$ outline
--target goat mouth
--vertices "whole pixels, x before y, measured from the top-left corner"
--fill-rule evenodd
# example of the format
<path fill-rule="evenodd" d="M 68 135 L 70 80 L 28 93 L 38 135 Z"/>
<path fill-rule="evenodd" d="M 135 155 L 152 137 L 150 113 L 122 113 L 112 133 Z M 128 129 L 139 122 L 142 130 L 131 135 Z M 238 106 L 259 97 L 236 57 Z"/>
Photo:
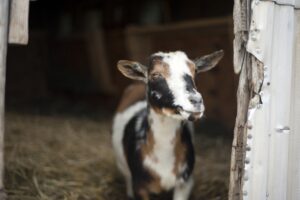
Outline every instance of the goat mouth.
<path fill-rule="evenodd" d="M 197 115 L 198 115 L 202 114 L 204 110 L 194 111 L 186 110 L 181 107 L 182 106 L 177 106 L 176 111 L 178 114 L 182 112 L 184 112 L 188 114 Z"/>
<path fill-rule="evenodd" d="M 176 111 L 177 114 L 184 116 L 190 121 L 195 121 L 203 116 L 204 110 L 205 109 L 200 110 L 202 109 L 194 111 L 188 110 L 183 109 L 181 106 L 177 106 Z"/>
<path fill-rule="evenodd" d="M 195 121 L 199 119 L 203 116 L 203 112 L 188 112 L 189 115 L 188 118 L 189 121 Z"/>
<path fill-rule="evenodd" d="M 199 115 L 203 112 L 199 111 L 194 111 L 182 110 L 185 112 L 192 115 Z"/>

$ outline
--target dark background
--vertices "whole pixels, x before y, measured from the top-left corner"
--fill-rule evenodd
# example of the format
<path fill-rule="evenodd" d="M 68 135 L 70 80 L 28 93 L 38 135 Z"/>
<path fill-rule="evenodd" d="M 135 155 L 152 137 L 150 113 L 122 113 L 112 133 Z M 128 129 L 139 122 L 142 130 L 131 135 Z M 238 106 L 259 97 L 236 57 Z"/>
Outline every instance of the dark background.
<path fill-rule="evenodd" d="M 113 111 L 124 88 L 130 81 L 123 77 L 116 69 L 116 62 L 121 59 L 134 59 L 145 63 L 148 56 L 157 51 L 167 51 L 182 50 L 186 52 L 190 58 L 195 58 L 219 49 L 225 49 L 225 56 L 217 68 L 210 72 L 201 75 L 197 81 L 197 85 L 204 98 L 207 109 L 206 117 L 223 125 L 230 131 L 233 127 L 235 115 L 235 96 L 236 78 L 233 74 L 232 59 L 232 14 L 233 2 L 229 0 L 220 1 L 174 0 L 155 1 L 121 0 L 93 0 L 77 1 L 73 0 L 45 1 L 40 0 L 31 2 L 29 23 L 30 25 L 29 42 L 28 46 L 16 46 L 10 45 L 8 51 L 6 102 L 8 109 L 19 108 L 33 110 L 43 110 L 52 108 L 56 101 L 69 100 L 73 103 L 86 104 L 95 108 L 101 107 Z M 62 112 L 57 104 L 57 111 Z"/>

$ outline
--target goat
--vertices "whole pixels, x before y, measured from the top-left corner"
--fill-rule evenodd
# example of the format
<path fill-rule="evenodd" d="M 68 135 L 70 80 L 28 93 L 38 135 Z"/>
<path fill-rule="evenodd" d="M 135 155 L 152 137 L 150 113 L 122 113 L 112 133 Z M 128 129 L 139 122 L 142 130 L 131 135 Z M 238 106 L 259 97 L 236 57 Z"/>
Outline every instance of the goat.
<path fill-rule="evenodd" d="M 197 91 L 194 80 L 197 73 L 204 72 L 209 70 L 216 66 L 223 56 L 223 50 L 221 50 L 199 58 L 194 61 L 190 60 L 184 52 L 180 51 L 166 53 L 160 52 L 153 54 L 150 58 L 150 62 L 148 67 L 134 61 L 120 60 L 117 66 L 124 76 L 136 80 L 142 81 L 144 83 L 135 84 L 127 88 L 122 98 L 113 121 L 112 134 L 112 141 L 118 167 L 124 176 L 126 181 L 127 193 L 128 198 L 133 199 L 137 199 L 148 200 L 150 194 L 159 194 L 168 191 L 173 191 L 173 200 L 188 200 L 193 184 L 192 174 L 195 158 L 192 138 L 193 130 L 193 126 L 192 122 L 202 117 L 205 108 L 201 94 Z"/>

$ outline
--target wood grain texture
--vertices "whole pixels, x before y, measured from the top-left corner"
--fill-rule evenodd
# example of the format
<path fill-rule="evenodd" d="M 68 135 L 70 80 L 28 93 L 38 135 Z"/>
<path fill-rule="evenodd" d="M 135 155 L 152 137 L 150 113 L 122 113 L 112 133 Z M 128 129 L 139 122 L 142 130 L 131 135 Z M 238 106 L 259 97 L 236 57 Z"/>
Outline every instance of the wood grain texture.
<path fill-rule="evenodd" d="M 250 16 L 249 12 L 250 8 L 250 1 L 246 0 L 235 0 L 234 5 L 234 10 L 233 14 L 234 22 L 234 42 L 233 46 L 234 56 L 234 70 L 236 73 L 240 73 L 240 75 L 237 93 L 237 113 L 234 131 L 234 135 L 232 147 L 231 163 L 230 174 L 230 180 L 228 200 L 239 200 L 243 199 L 243 193 L 242 189 L 243 183 L 243 178 L 245 158 L 245 150 L 247 138 L 247 116 L 249 104 L 251 97 L 251 92 L 250 88 L 252 76 L 252 58 L 251 54 L 247 53 L 245 46 L 248 39 L 248 35 Z"/>
<path fill-rule="evenodd" d="M 230 200 L 238 200 L 242 199 L 242 180 L 244 167 L 245 155 L 245 150 L 244 152 L 246 142 L 247 130 L 246 124 L 247 118 L 247 114 L 250 97 L 249 83 L 248 80 L 249 69 L 251 65 L 250 55 L 248 53 L 244 62 L 245 62 L 241 70 L 238 88 L 237 95 L 237 114 L 234 132 L 234 137 L 232 147 L 231 163 L 230 174 L 229 199 Z"/>

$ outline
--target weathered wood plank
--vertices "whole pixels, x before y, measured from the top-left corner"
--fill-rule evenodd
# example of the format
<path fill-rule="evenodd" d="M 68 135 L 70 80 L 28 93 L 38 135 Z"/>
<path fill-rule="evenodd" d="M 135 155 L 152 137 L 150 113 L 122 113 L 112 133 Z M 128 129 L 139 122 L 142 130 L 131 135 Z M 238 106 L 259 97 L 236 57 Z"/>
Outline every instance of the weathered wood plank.
<path fill-rule="evenodd" d="M 237 114 L 235 127 L 234 132 L 234 137 L 232 147 L 231 163 L 230 174 L 229 199 L 230 200 L 241 200 L 243 195 L 242 190 L 242 186 L 245 157 L 245 149 L 247 133 L 247 129 L 246 125 L 247 119 L 247 115 L 250 97 L 249 83 L 248 79 L 249 69 L 251 65 L 251 61 L 249 53 L 247 54 L 244 59 L 244 64 L 241 69 L 240 77 L 239 82 L 237 94 Z"/>
<path fill-rule="evenodd" d="M 3 188 L 4 187 L 3 183 L 4 161 L 4 111 L 4 107 L 5 85 L 6 65 L 7 43 L 7 36 L 8 22 L 9 0 L 0 0 L 0 200 L 5 199 L 5 194 Z"/>
<path fill-rule="evenodd" d="M 233 44 L 234 48 L 233 49 L 234 53 L 233 57 L 234 65 L 234 69 L 235 73 L 239 73 L 244 60 L 244 58 L 246 51 L 245 46 L 248 38 L 249 22 L 250 18 L 249 11 L 250 7 L 249 9 L 250 0 L 235 0 L 234 3 L 233 17 L 234 25 L 234 39 Z"/>
<path fill-rule="evenodd" d="M 20 44 L 27 44 L 29 36 L 28 35 L 28 27 L 29 7 L 29 0 L 11 0 L 10 12 L 9 29 L 9 43 Z"/>
<path fill-rule="evenodd" d="M 247 133 L 247 128 L 246 124 L 247 120 L 247 115 L 250 98 L 251 64 L 251 55 L 246 52 L 245 46 L 248 39 L 248 35 L 250 16 L 249 12 L 250 6 L 250 0 L 235 0 L 234 5 L 234 11 L 233 15 L 234 21 L 234 65 L 234 69 L 236 73 L 240 73 L 240 76 L 237 94 L 237 114 L 234 132 L 234 137 L 232 147 L 231 161 L 230 176 L 229 195 L 228 196 L 229 200 L 239 200 L 243 199 L 243 194 L 242 189 L 245 158 L 245 152 Z"/>

